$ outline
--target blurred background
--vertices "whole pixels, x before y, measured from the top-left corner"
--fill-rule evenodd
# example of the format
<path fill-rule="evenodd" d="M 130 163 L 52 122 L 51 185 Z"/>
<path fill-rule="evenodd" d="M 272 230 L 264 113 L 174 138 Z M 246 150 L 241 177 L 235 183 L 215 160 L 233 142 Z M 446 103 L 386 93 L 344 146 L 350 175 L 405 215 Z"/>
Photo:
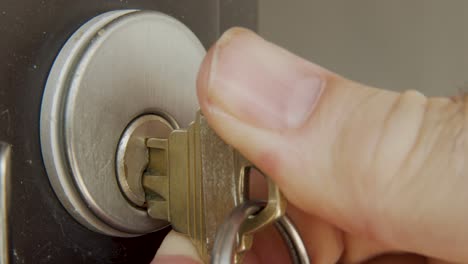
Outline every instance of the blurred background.
<path fill-rule="evenodd" d="M 468 90 L 468 0 L 393 0 L 389 1 L 371 0 L 296 0 L 292 1 L 272 0 L 259 0 L 259 33 L 265 38 L 290 50 L 295 53 L 342 75 L 348 78 L 381 88 L 396 90 L 416 89 L 430 96 L 453 95 Z"/>

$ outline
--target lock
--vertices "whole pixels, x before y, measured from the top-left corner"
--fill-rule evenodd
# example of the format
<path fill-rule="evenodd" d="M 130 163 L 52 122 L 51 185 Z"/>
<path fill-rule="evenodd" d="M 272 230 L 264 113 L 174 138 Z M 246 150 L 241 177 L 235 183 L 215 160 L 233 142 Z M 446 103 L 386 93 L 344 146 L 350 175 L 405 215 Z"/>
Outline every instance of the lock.
<path fill-rule="evenodd" d="M 62 204 L 75 219 L 90 229 L 107 235 L 125 237 L 137 236 L 158 230 L 168 225 L 167 221 L 155 219 L 149 216 L 145 207 L 140 179 L 136 176 L 145 166 L 147 151 L 141 140 L 147 137 L 165 137 L 174 129 L 187 127 L 192 120 L 198 107 L 195 91 L 196 75 L 206 51 L 195 35 L 184 25 L 172 17 L 157 12 L 133 10 L 118 10 L 102 14 L 92 19 L 77 30 L 64 45 L 56 59 L 48 77 L 42 102 L 40 128 L 41 147 L 43 158 L 51 185 Z M 132 159 L 140 162 L 134 163 Z"/>
<path fill-rule="evenodd" d="M 43 157 L 51 185 L 63 205 L 75 219 L 90 229 L 110 236 L 131 237 L 156 231 L 171 224 L 173 228 L 191 238 L 204 262 L 210 261 L 218 229 L 233 210 L 247 200 L 248 173 L 253 166 L 242 155 L 217 136 L 198 109 L 195 90 L 197 72 L 206 51 L 192 32 L 175 19 L 161 13 L 133 10 L 120 10 L 103 14 L 89 21 L 70 37 L 55 61 L 47 81 L 41 109 L 41 145 Z M 282 217 L 287 203 L 276 185 L 268 178 L 269 196 L 264 208 L 254 216 L 247 219 L 239 232 L 239 243 L 234 258 L 236 263 L 240 262 L 244 253 L 251 247 L 253 233 Z"/>

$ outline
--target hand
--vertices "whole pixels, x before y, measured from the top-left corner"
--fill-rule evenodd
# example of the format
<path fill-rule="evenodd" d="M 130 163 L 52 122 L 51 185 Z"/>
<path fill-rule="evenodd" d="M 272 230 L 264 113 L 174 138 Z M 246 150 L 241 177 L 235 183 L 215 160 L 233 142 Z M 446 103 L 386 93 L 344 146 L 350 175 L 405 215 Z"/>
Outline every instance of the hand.
<path fill-rule="evenodd" d="M 308 248 L 312 263 L 359 263 L 383 254 L 394 254 L 368 263 L 437 263 L 468 262 L 468 160 L 467 109 L 464 98 L 427 98 L 414 90 L 400 93 L 377 89 L 353 82 L 298 57 L 262 39 L 250 31 L 235 28 L 230 30 L 211 48 L 202 65 L 197 83 L 200 105 L 211 126 L 224 140 L 235 147 L 277 183 L 289 201 L 288 213 L 298 228 Z M 288 256 L 277 234 L 270 229 L 256 235 L 254 247 L 248 258 L 249 263 L 286 263 Z M 199 260 L 194 249 L 184 250 L 179 245 L 185 238 L 173 233 L 167 238 L 155 259 L 173 263 L 195 263 Z M 183 254 L 185 262 L 177 262 Z"/>

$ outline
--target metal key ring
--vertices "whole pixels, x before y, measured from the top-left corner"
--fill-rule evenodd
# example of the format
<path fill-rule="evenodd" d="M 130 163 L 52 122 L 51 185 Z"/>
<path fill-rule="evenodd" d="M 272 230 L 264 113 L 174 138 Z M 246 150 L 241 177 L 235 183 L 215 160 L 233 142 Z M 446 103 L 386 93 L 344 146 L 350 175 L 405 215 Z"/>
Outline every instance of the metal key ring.
<path fill-rule="evenodd" d="M 237 246 L 237 235 L 242 225 L 250 215 L 251 216 L 260 210 L 265 204 L 264 202 L 256 201 L 247 201 L 235 208 L 227 220 L 220 227 L 216 235 L 211 260 L 211 264 L 227 264 L 232 262 Z M 275 225 L 288 247 L 292 259 L 292 263 L 297 264 L 309 264 L 310 262 L 305 246 L 297 230 L 289 218 L 285 214 L 275 222 Z"/>

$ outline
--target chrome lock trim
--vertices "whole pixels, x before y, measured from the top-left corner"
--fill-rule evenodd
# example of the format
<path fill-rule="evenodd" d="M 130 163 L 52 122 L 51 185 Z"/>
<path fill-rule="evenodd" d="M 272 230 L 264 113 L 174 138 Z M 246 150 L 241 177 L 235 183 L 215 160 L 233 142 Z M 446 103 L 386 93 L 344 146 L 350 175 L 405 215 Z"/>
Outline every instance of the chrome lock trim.
<path fill-rule="evenodd" d="M 41 146 L 43 158 L 52 187 L 67 211 L 78 221 L 94 231 L 113 236 L 136 236 L 157 230 L 167 226 L 168 222 L 150 218 L 145 210 L 129 202 L 120 190 L 115 163 L 119 141 L 129 123 L 137 117 L 146 114 L 154 114 L 164 117 L 173 128 L 187 127 L 198 107 L 195 91 L 196 75 L 206 51 L 197 38 L 185 25 L 173 18 L 158 12 L 131 10 L 117 10 L 99 15 L 85 24 L 74 33 L 63 47 L 55 61 L 48 78 L 42 103 L 40 127 Z"/>

